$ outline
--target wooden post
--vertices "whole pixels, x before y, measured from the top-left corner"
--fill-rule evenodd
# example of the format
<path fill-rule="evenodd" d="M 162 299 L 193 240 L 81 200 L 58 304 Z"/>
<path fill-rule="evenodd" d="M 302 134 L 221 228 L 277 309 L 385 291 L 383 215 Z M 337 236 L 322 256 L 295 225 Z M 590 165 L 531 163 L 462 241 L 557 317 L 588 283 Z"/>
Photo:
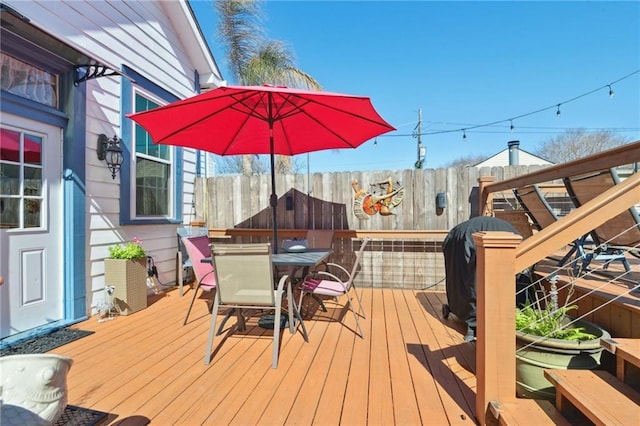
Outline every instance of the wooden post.
<path fill-rule="evenodd" d="M 479 186 L 478 191 L 478 209 L 479 215 L 484 216 L 493 216 L 493 194 L 486 191 L 486 186 L 494 182 L 494 176 L 480 176 L 478 179 Z"/>
<path fill-rule="evenodd" d="M 515 277 L 514 272 L 515 252 L 521 240 L 521 236 L 508 232 L 481 232 L 472 234 L 476 249 L 477 260 L 476 267 L 477 313 L 476 346 L 477 386 L 476 409 L 477 419 L 480 425 L 486 425 L 486 413 L 490 402 L 502 403 L 514 401 L 516 397 L 515 358 L 516 343 L 515 330 Z"/>

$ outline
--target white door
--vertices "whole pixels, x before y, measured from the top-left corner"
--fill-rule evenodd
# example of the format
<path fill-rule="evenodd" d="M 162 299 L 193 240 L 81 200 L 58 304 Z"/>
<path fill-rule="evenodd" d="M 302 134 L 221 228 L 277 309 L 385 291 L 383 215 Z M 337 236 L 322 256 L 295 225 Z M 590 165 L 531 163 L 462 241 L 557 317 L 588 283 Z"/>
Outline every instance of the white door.
<path fill-rule="evenodd" d="M 0 117 L 0 274 L 5 281 L 0 287 L 0 339 L 49 323 L 63 319 L 62 246 L 62 145 L 60 128 L 4 113 Z"/>

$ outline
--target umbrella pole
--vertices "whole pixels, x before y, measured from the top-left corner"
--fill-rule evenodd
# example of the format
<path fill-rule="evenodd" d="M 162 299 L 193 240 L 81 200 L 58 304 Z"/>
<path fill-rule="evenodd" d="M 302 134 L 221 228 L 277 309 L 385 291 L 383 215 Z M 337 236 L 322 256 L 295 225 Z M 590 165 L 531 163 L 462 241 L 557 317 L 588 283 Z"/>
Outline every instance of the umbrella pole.
<path fill-rule="evenodd" d="M 273 125 L 273 121 L 269 119 L 270 147 L 270 154 L 271 176 L 271 180 L 272 192 L 270 198 L 270 205 L 272 209 L 273 225 L 273 253 L 278 254 L 277 222 L 277 214 L 276 210 L 277 204 L 277 197 L 275 189 L 275 159 L 274 148 Z"/>

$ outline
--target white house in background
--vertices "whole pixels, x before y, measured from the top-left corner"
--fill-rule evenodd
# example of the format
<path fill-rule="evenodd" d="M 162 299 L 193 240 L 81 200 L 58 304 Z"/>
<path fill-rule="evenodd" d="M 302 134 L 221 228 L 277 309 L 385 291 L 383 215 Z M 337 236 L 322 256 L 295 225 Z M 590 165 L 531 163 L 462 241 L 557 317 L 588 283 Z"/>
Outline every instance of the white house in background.
<path fill-rule="evenodd" d="M 193 219 L 193 179 L 210 164 L 201 151 L 153 145 L 145 131 L 126 118 L 126 114 L 173 102 L 225 83 L 187 0 L 33 1 L 1 1 L 0 46 L 1 71 L 0 114 L 0 274 L 4 279 L 0 294 L 0 346 L 85 319 L 104 295 L 104 261 L 111 245 L 139 238 L 159 269 L 161 283 L 175 283 L 176 227 Z M 97 142 L 101 134 L 122 139 L 124 162 L 114 177 L 97 155 Z"/>
<path fill-rule="evenodd" d="M 508 147 L 502 151 L 473 166 L 476 167 L 495 167 L 525 165 L 552 165 L 553 163 L 519 148 L 520 141 L 508 141 Z"/>

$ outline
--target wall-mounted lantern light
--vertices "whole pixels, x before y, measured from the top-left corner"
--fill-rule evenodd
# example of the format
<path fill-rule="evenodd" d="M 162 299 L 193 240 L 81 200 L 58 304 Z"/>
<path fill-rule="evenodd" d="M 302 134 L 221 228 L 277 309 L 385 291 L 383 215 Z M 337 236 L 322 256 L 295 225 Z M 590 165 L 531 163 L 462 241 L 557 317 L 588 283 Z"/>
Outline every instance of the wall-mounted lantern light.
<path fill-rule="evenodd" d="M 446 208 L 447 206 L 446 194 L 443 192 L 438 192 L 436 195 L 436 208 L 442 210 Z"/>
<path fill-rule="evenodd" d="M 100 134 L 97 143 L 97 156 L 100 161 L 106 161 L 107 166 L 112 174 L 112 179 L 115 179 L 116 173 L 119 171 L 124 159 L 121 147 L 122 140 L 115 135 L 110 139 L 104 134 Z"/>

